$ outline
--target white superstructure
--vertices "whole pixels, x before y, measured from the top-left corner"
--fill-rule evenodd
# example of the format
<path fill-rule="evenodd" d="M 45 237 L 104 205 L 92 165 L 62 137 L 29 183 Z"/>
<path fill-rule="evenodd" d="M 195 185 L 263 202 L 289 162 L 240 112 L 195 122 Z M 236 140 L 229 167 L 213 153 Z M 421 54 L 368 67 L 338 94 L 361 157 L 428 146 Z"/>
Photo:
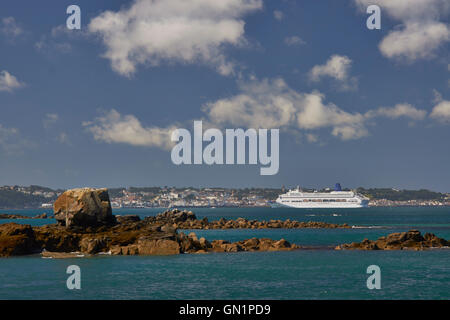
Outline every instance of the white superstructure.
<path fill-rule="evenodd" d="M 296 208 L 359 208 L 368 206 L 369 199 L 353 191 L 341 191 L 340 185 L 336 184 L 335 191 L 325 192 L 304 192 L 299 188 L 290 190 L 286 193 L 281 195 L 277 198 L 276 203 L 280 205 Z"/>

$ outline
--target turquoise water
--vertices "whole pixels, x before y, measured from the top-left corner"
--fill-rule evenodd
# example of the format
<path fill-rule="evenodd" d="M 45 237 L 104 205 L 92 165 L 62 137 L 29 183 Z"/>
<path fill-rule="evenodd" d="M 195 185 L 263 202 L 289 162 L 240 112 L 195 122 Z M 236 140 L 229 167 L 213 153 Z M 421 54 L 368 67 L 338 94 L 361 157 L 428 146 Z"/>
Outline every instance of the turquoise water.
<path fill-rule="evenodd" d="M 212 209 L 202 208 L 193 210 L 199 218 L 207 217 L 211 220 L 222 218 L 233 219 L 240 217 L 262 220 L 283 219 L 344 223 L 366 227 L 359 229 L 305 229 L 291 230 L 277 229 L 255 230 L 192 230 L 199 235 L 211 239 L 241 240 L 252 237 L 284 238 L 297 244 L 317 247 L 317 250 L 301 250 L 289 252 L 252 252 L 244 253 L 188 254 L 164 257 L 150 256 L 133 257 L 107 256 L 73 259 L 43 259 L 38 256 L 17 257 L 0 259 L 0 299 L 450 299 L 450 250 L 446 249 L 419 252 L 413 251 L 334 251 L 329 248 L 345 242 L 360 241 L 365 238 L 374 239 L 386 234 L 416 228 L 423 232 L 432 232 L 441 237 L 450 239 L 450 208 L 382 208 L 315 210 L 276 208 L 222 208 Z M 67 290 L 66 285 L 66 267 L 74 263 L 81 268 L 81 290 Z M 369 290 L 366 286 L 366 267 L 374 264 L 381 268 L 381 290 Z M 114 214 L 138 214 L 143 217 L 156 214 L 163 209 L 115 209 Z M 54 220 L 15 220 L 13 221 L 37 225 L 54 222 Z M 15 210 L 10 212 L 32 216 L 47 210 Z M 8 220 L 0 220 L 2 224 Z"/>

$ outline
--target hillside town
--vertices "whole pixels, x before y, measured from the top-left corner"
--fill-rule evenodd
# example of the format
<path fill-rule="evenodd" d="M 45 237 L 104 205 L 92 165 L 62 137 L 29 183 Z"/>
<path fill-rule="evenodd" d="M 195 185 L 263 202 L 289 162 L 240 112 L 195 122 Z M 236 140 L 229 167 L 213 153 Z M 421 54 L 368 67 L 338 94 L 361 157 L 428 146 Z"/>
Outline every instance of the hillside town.
<path fill-rule="evenodd" d="M 121 195 L 113 197 L 111 203 L 113 207 L 204 207 L 266 207 L 270 206 L 270 199 L 265 198 L 257 191 L 249 191 L 244 193 L 231 189 L 214 188 L 196 189 L 187 188 L 185 189 L 163 189 L 158 193 L 143 191 L 138 191 L 132 192 L 128 190 L 123 190 Z"/>
<path fill-rule="evenodd" d="M 150 208 L 155 207 L 168 208 L 179 207 L 268 207 L 272 206 L 278 195 L 285 193 L 288 188 L 233 188 L 155 187 L 131 187 L 127 188 L 110 188 L 109 192 L 112 208 Z M 369 206 L 374 207 L 423 206 L 450 206 L 450 194 L 440 193 L 425 190 L 409 191 L 390 188 L 378 189 L 364 189 L 360 188 L 356 191 L 370 198 Z M 55 190 L 39 186 L 2 186 L 0 190 L 0 208 L 51 208 L 55 199 L 65 191 L 61 189 Z M 328 187 L 323 191 L 329 191 Z"/>

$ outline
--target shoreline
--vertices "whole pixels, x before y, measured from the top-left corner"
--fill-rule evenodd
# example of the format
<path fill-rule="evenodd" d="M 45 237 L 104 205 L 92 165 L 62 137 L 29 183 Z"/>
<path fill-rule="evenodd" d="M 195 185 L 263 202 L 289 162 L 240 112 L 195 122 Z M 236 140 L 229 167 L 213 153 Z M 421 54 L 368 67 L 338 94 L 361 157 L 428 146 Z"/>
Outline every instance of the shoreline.
<path fill-rule="evenodd" d="M 424 207 L 425 208 L 440 208 L 438 207 L 446 208 L 450 208 L 450 204 L 446 204 L 432 205 L 428 204 L 424 205 L 416 204 L 405 204 L 403 205 L 370 205 L 364 208 L 299 208 L 283 207 L 261 206 L 188 206 L 166 207 L 154 207 L 150 206 L 146 207 L 120 207 L 112 206 L 112 209 L 150 209 L 161 209 L 165 210 L 174 209 L 221 209 L 252 208 L 267 208 L 280 209 L 280 208 L 296 210 L 355 210 L 377 208 L 411 208 L 415 207 L 420 208 Z M 0 209 L 0 210 L 5 211 L 11 210 L 11 211 L 34 210 L 50 210 L 53 208 L 31 207 L 15 207 L 7 208 L 9 207 L 4 207 Z"/>

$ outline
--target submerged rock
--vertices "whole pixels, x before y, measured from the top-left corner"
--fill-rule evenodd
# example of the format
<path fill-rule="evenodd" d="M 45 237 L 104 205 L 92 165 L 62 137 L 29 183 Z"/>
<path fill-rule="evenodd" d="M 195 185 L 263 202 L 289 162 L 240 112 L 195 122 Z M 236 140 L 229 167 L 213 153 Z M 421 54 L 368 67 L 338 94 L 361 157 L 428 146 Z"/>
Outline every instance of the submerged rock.
<path fill-rule="evenodd" d="M 433 234 L 427 232 L 423 237 L 419 230 L 411 230 L 407 232 L 395 233 L 380 237 L 379 239 L 374 241 L 366 239 L 359 243 L 354 242 L 349 244 L 343 244 L 336 247 L 335 250 L 350 250 L 354 249 L 365 250 L 403 250 L 407 249 L 414 250 L 422 250 L 432 248 L 450 247 L 450 241 L 440 238 Z"/>
<path fill-rule="evenodd" d="M 107 189 L 80 188 L 68 190 L 58 197 L 54 204 L 54 216 L 60 225 L 68 227 L 95 227 L 105 225 L 110 225 L 116 222 L 112 212 L 110 201 Z"/>

